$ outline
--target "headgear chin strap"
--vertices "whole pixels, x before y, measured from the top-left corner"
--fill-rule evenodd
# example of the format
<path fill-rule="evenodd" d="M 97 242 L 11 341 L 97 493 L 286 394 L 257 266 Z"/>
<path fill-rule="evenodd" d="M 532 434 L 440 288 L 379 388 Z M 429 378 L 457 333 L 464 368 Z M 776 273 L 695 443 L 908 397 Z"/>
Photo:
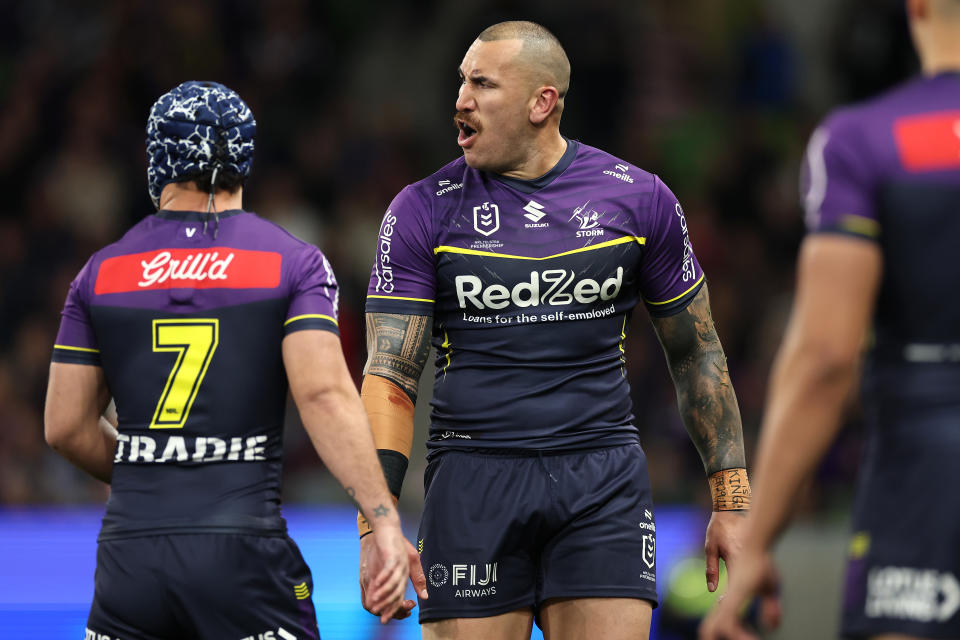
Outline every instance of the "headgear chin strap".
<path fill-rule="evenodd" d="M 154 205 L 159 209 L 159 200 L 163 187 L 167 184 L 185 179 L 192 175 L 212 170 L 211 197 L 208 202 L 208 212 L 212 207 L 216 178 L 226 170 L 246 178 L 251 171 L 256 124 L 251 111 L 237 93 L 219 83 L 190 81 L 181 84 L 159 98 L 151 109 L 147 125 L 148 190 Z"/>

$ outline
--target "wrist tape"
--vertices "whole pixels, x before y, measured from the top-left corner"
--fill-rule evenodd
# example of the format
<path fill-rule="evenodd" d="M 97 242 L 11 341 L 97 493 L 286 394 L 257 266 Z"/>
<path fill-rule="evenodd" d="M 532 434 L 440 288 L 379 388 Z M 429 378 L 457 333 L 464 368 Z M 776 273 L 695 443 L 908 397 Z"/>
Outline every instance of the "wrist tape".
<path fill-rule="evenodd" d="M 746 469 L 741 467 L 723 470 L 711 474 L 708 480 L 712 501 L 713 511 L 749 510 L 751 502 L 751 491 Z"/>

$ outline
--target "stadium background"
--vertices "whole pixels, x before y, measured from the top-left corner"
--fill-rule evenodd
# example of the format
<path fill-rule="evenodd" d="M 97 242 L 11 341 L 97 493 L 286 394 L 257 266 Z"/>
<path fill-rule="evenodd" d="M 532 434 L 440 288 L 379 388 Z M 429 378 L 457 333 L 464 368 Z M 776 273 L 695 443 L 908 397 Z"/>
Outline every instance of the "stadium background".
<path fill-rule="evenodd" d="M 131 1 L 0 0 L 0 422 L 0 628 L 44 638 L 79 637 L 92 590 L 94 539 L 107 488 L 73 469 L 43 444 L 42 408 L 50 352 L 67 286 L 89 255 L 152 210 L 145 187 L 144 128 L 147 111 L 157 96 L 185 79 L 214 79 L 236 89 L 250 104 L 258 121 L 257 152 L 244 204 L 321 247 L 330 258 L 342 286 L 341 329 L 348 360 L 358 378 L 363 359 L 362 305 L 380 217 L 395 193 L 458 155 L 451 119 L 460 57 L 480 29 L 501 19 L 533 19 L 557 33 L 572 61 L 572 83 L 561 130 L 568 136 L 598 146 L 660 175 L 684 204 L 695 250 L 710 279 L 714 315 L 738 393 L 749 451 L 755 443 L 771 358 L 781 334 L 793 282 L 793 261 L 803 229 L 796 178 L 806 139 L 829 107 L 887 88 L 916 69 L 900 0 L 688 0 L 560 2 L 327 0 Z M 357 604 L 352 517 L 343 493 L 319 463 L 292 411 L 288 427 L 285 488 L 292 528 L 313 568 L 321 629 L 326 639 L 419 637 L 412 620 L 379 629 Z M 675 559 L 697 553 L 709 502 L 702 467 L 677 417 L 672 385 L 644 311 L 637 310 L 626 349 L 636 411 L 659 505 L 661 588 Z M 786 573 L 787 625 L 778 638 L 833 637 L 847 508 L 861 442 L 855 410 L 849 427 L 799 504 L 800 520 L 780 549 Z M 401 505 L 412 537 L 420 505 L 424 419 L 421 406 L 416 446 Z M 655 638 L 684 637 L 670 632 L 659 614 Z M 430 397 L 427 374 L 420 395 Z"/>

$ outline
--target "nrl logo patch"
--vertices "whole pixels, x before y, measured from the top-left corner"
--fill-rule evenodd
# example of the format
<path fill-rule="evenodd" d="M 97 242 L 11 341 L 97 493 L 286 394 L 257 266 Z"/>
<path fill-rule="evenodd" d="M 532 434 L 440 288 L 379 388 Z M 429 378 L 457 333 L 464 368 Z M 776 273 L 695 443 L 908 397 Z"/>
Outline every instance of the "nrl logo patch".
<path fill-rule="evenodd" d="M 653 569 L 655 562 L 655 535 L 645 534 L 643 537 L 642 559 L 649 568 Z"/>
<path fill-rule="evenodd" d="M 486 236 L 490 236 L 498 230 L 500 225 L 499 209 L 498 205 L 486 202 L 481 205 L 473 207 L 473 217 L 474 227 L 477 232 Z"/>

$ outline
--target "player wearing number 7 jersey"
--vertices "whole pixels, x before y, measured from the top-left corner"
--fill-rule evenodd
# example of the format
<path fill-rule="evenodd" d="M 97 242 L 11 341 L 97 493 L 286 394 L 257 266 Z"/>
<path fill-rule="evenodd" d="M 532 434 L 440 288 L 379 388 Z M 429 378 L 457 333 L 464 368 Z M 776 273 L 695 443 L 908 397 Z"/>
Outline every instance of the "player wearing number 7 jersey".
<path fill-rule="evenodd" d="M 242 185 L 250 170 L 256 125 L 249 109 L 236 93 L 217 83 L 185 82 L 160 98 L 152 108 L 147 126 L 149 191 L 158 212 L 145 218 L 117 241 L 94 254 L 70 286 L 51 365 L 45 420 L 47 441 L 70 461 L 112 486 L 98 542 L 95 590 L 86 635 L 132 638 L 318 638 L 310 572 L 287 532 L 280 506 L 283 413 L 289 385 L 315 449 L 378 531 L 378 552 L 387 565 L 378 575 L 373 595 L 385 622 L 401 607 L 409 565 L 419 569 L 417 554 L 403 537 L 374 449 L 369 425 L 343 358 L 337 332 L 338 287 L 330 265 L 319 250 L 241 208 Z M 117 403 L 117 428 L 100 417 L 111 395 Z"/>

